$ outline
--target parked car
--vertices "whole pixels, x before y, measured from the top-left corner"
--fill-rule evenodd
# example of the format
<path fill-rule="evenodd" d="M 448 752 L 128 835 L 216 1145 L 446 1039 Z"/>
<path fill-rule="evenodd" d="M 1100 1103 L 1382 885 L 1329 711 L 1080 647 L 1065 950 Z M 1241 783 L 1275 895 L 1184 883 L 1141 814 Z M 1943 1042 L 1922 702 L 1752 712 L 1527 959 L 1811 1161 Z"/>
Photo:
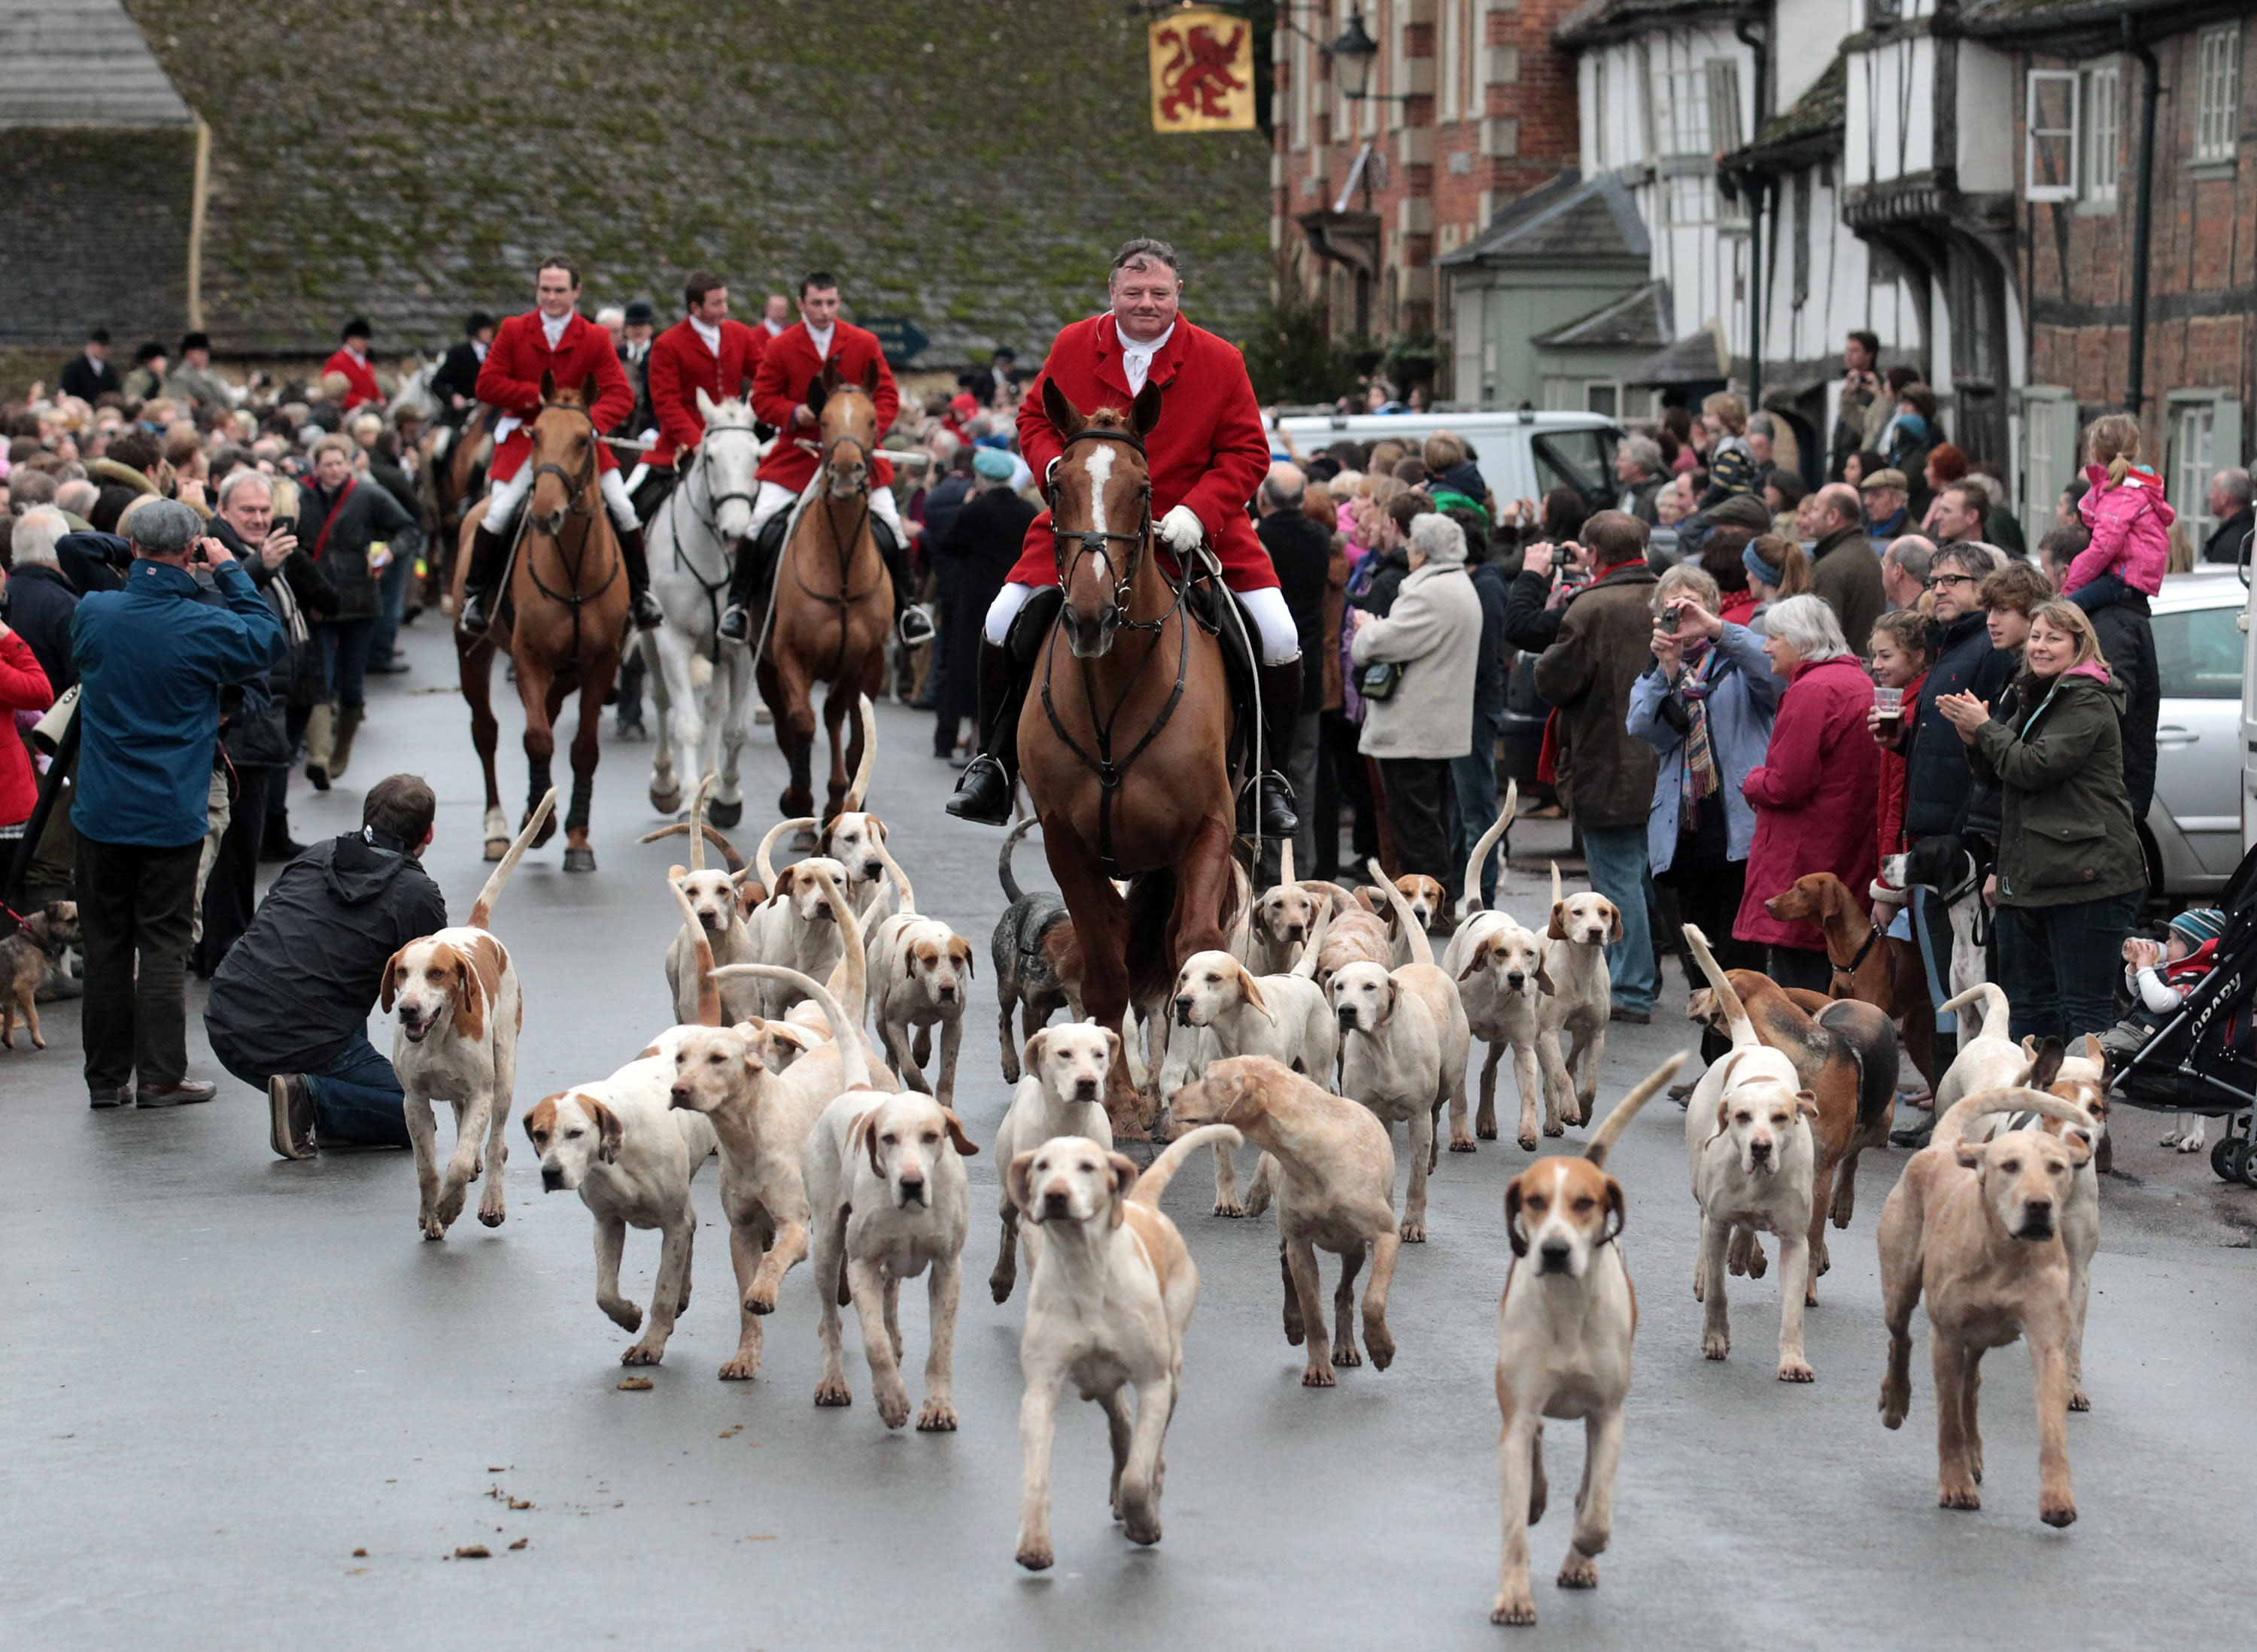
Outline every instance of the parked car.
<path fill-rule="evenodd" d="M 1610 507 L 1621 493 L 1613 471 L 1614 452 L 1624 434 L 1610 418 L 1585 412 L 1441 411 L 1414 413 L 1284 415 L 1277 422 L 1305 455 L 1312 456 L 1340 440 L 1367 443 L 1390 437 L 1415 444 L 1438 431 L 1448 430 L 1470 446 L 1484 478 L 1500 505 L 1525 498 L 1539 499 L 1554 487 L 1567 486 L 1582 494 L 1594 509 Z"/>
<path fill-rule="evenodd" d="M 2211 895 L 2220 891 L 2243 856 L 2242 703 L 2245 689 L 2246 627 L 2250 596 L 2233 570 L 2170 575 L 2151 605 L 2161 689 L 2156 787 L 2145 824 L 2153 840 L 2161 890 L 2173 897 Z"/>

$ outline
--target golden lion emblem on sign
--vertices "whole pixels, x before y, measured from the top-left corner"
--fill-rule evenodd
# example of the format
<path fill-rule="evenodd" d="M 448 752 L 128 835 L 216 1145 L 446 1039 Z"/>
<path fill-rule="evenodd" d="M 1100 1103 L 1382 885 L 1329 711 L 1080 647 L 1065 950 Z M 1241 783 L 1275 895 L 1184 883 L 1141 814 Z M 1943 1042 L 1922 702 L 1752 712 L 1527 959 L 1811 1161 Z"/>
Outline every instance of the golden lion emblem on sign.
<path fill-rule="evenodd" d="M 1229 113 L 1222 100 L 1228 93 L 1244 89 L 1247 82 L 1233 75 L 1231 66 L 1246 35 L 1246 25 L 1236 25 L 1227 41 L 1218 39 L 1212 25 L 1198 25 L 1185 30 L 1163 28 L 1157 38 L 1162 45 L 1172 47 L 1174 54 L 1161 70 L 1160 112 L 1164 119 L 1178 120 L 1187 111 L 1210 118 L 1225 118 Z"/>

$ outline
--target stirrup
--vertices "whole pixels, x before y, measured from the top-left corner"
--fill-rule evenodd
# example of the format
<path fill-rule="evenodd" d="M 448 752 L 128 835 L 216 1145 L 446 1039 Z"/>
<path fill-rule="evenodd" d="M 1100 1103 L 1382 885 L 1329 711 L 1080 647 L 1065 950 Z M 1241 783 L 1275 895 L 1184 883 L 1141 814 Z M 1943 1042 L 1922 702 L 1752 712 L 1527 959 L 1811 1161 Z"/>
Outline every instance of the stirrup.
<path fill-rule="evenodd" d="M 749 640 L 749 615 L 742 605 L 732 604 L 725 611 L 718 622 L 717 633 L 721 640 L 741 644 Z"/>
<path fill-rule="evenodd" d="M 921 604 L 912 604 L 905 606 L 896 621 L 896 632 L 904 646 L 915 648 L 931 642 L 937 634 L 930 617 Z"/>
<path fill-rule="evenodd" d="M 475 638 L 484 636 L 491 627 L 491 618 L 486 611 L 487 595 L 485 591 L 473 590 L 466 592 L 463 607 L 456 618 L 456 627 L 465 635 Z"/>
<path fill-rule="evenodd" d="M 645 590 L 635 595 L 631 603 L 631 615 L 634 628 L 640 632 L 658 630 L 664 624 L 664 612 L 650 591 Z"/>
<path fill-rule="evenodd" d="M 1260 837 L 1282 840 L 1292 837 L 1298 832 L 1298 823 L 1291 783 L 1283 773 L 1270 770 L 1247 781 L 1240 793 L 1242 800 L 1249 791 L 1253 796 L 1253 814 Z"/>
<path fill-rule="evenodd" d="M 960 819 L 1000 827 L 1010 823 L 1012 782 L 1000 761 L 991 754 L 984 752 L 975 755 L 960 775 L 956 788 L 945 805 L 947 813 Z"/>

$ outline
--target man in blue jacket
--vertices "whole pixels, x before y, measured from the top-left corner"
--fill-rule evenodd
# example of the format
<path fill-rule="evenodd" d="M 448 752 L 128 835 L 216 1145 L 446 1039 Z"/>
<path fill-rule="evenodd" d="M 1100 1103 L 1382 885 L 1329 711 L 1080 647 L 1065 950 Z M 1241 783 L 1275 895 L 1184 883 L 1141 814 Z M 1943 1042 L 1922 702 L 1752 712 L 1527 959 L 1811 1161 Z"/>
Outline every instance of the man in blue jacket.
<path fill-rule="evenodd" d="M 215 1085 L 187 1080 L 185 977 L 223 688 L 264 676 L 284 644 L 279 625 L 227 547 L 205 536 L 193 510 L 162 499 L 133 512 L 129 536 L 134 557 L 124 590 L 88 595 L 74 612 L 72 660 L 81 679 L 81 747 L 71 818 L 79 836 L 76 878 L 86 968 L 83 1013 L 84 1070 L 92 1107 L 159 1107 L 210 1099 Z M 209 570 L 224 606 L 205 605 L 193 568 Z"/>

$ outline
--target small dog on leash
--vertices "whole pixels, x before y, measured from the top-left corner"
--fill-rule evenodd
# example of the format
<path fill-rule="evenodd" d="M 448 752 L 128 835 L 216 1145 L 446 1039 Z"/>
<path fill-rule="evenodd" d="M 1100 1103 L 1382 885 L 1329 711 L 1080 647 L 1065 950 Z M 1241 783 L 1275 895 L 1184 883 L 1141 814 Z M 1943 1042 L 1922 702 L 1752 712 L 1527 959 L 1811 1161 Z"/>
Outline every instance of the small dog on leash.
<path fill-rule="evenodd" d="M 80 928 L 75 902 L 53 901 L 21 919 L 18 930 L 0 942 L 0 1046 L 13 1049 L 13 1029 L 19 1016 L 36 1048 L 46 1048 L 35 1002 L 38 988 L 66 950 L 79 943 Z"/>

